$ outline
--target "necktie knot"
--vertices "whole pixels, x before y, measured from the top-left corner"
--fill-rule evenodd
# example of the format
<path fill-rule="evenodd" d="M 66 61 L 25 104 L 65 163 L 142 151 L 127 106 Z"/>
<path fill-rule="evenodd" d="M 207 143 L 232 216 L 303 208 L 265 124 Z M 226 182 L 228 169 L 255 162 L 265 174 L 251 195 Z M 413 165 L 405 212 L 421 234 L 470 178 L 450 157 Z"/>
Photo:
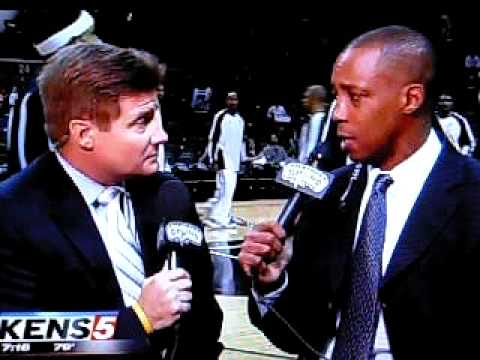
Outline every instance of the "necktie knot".
<path fill-rule="evenodd" d="M 101 206 L 106 206 L 121 193 L 125 193 L 125 191 L 122 187 L 116 186 L 109 186 L 104 189 L 98 196 L 94 203 L 95 208 L 96 207 Z"/>
<path fill-rule="evenodd" d="M 386 174 L 379 174 L 375 180 L 373 187 L 375 193 L 385 193 L 387 189 L 393 182 L 393 180 L 390 175 Z"/>

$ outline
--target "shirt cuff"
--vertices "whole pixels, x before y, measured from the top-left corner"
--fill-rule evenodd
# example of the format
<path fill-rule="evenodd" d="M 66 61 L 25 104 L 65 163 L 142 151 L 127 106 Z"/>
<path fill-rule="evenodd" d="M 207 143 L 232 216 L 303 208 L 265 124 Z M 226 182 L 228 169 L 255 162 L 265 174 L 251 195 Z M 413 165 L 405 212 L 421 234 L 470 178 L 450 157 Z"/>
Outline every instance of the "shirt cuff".
<path fill-rule="evenodd" d="M 267 313 L 270 308 L 281 295 L 288 285 L 288 274 L 285 270 L 284 274 L 284 278 L 283 282 L 279 288 L 277 289 L 262 295 L 258 292 L 252 286 L 252 294 L 257 304 L 261 317 L 263 317 Z"/>

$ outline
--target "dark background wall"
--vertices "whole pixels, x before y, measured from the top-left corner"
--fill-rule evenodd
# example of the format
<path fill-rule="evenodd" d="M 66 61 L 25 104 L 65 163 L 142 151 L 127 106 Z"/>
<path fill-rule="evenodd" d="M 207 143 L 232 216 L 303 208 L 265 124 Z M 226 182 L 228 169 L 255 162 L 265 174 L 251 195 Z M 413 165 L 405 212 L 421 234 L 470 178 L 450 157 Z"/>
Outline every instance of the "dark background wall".
<path fill-rule="evenodd" d="M 434 8 L 418 13 L 410 12 L 385 5 L 380 8 L 366 3 L 359 9 L 340 4 L 318 4 L 315 8 L 292 4 L 288 6 L 247 6 L 242 7 L 237 3 L 228 3 L 215 7 L 184 4 L 184 8 L 163 8 L 163 2 L 154 7 L 153 2 L 151 7 L 145 6 L 134 8 L 121 7 L 87 8 L 96 17 L 96 31 L 104 40 L 118 45 L 139 47 L 151 51 L 169 65 L 168 86 L 172 94 L 191 97 L 191 88 L 195 86 L 212 86 L 219 97 L 214 98 L 219 102 L 223 101 L 223 91 L 232 88 L 242 89 L 242 105 L 249 106 L 271 101 L 270 97 L 277 97 L 290 102 L 296 102 L 305 86 L 312 83 L 328 84 L 331 66 L 337 54 L 350 39 L 366 30 L 389 24 L 400 24 L 410 26 L 425 33 L 434 43 L 441 56 L 439 74 L 444 86 L 456 91 L 463 86 L 461 75 L 465 56 L 468 52 L 480 50 L 476 13 L 466 8 L 448 9 Z M 30 45 L 20 35 L 16 37 L 0 34 L 0 57 L 12 57 L 35 58 L 35 54 Z M 448 23 L 441 16 L 446 14 L 449 18 Z M 446 37 L 453 39 L 450 43 L 445 42 Z"/>
<path fill-rule="evenodd" d="M 379 26 L 394 24 L 406 25 L 421 31 L 431 39 L 438 53 L 437 91 L 447 91 L 455 96 L 457 109 L 469 116 L 474 128 L 478 128 L 478 111 L 479 69 L 466 69 L 464 65 L 466 54 L 480 53 L 480 46 L 477 13 L 466 7 L 446 8 L 435 7 L 419 12 L 410 11 L 413 4 L 405 4 L 409 11 L 401 8 L 402 4 L 385 4 L 380 8 L 372 4 L 362 3 L 361 7 L 353 8 L 348 4 L 326 4 L 318 2 L 309 6 L 301 3 L 291 3 L 287 5 L 224 3 L 216 5 L 178 3 L 174 8 L 163 2 L 147 6 L 127 7 L 123 6 L 97 7 L 86 6 L 96 19 L 96 33 L 105 41 L 122 46 L 132 46 L 153 52 L 168 65 L 163 113 L 170 140 L 169 150 L 176 157 L 187 154 L 195 160 L 203 152 L 213 113 L 223 106 L 226 90 L 238 90 L 240 97 L 240 110 L 255 136 L 266 137 L 271 130 L 265 122 L 266 109 L 275 101 L 284 104 L 294 117 L 294 128 L 303 114 L 300 101 L 305 86 L 318 83 L 328 86 L 331 68 L 336 56 L 351 39 L 361 33 Z M 0 58 L 39 59 L 21 29 L 14 32 L 0 33 Z M 9 90 L 15 83 L 20 87 L 33 77 L 38 64 L 30 64 L 26 70 L 24 64 L 0 63 L 0 85 Z M 190 106 L 193 88 L 213 88 L 213 103 L 210 111 L 206 113 L 193 112 Z M 186 177 L 198 178 L 198 174 L 185 174 Z M 60 10 L 52 8 L 51 12 L 52 16 Z"/>

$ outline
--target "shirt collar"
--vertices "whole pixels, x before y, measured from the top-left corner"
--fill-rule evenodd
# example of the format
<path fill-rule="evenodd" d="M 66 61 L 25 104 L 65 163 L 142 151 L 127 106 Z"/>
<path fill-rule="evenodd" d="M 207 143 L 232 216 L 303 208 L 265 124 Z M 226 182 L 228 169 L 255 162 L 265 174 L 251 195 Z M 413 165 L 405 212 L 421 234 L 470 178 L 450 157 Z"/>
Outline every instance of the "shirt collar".
<path fill-rule="evenodd" d="M 106 187 L 92 179 L 71 165 L 58 151 L 54 151 L 55 154 L 59 162 L 64 169 L 75 184 L 85 200 L 88 205 L 92 205 L 99 195 Z"/>
<path fill-rule="evenodd" d="M 381 173 L 386 173 L 390 175 L 394 181 L 394 184 L 398 184 L 399 181 L 406 182 L 406 181 L 411 182 L 424 181 L 430 172 L 441 151 L 441 144 L 437 135 L 433 129 L 431 129 L 428 137 L 424 144 L 419 149 L 406 159 L 397 165 L 390 171 L 383 171 L 378 168 L 369 167 L 369 178 L 374 179 Z"/>

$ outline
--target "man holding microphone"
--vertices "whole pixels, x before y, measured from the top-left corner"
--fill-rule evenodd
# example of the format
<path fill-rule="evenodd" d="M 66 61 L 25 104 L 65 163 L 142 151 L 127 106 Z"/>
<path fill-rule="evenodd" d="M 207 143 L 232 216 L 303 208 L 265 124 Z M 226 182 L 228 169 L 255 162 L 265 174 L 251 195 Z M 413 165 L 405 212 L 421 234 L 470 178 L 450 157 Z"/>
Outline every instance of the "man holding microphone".
<path fill-rule="evenodd" d="M 126 49 L 106 44 L 79 44 L 64 47 L 48 61 L 39 76 L 39 87 L 46 117 L 46 130 L 56 149 L 42 155 L 29 166 L 0 185 L 0 311 L 118 311 L 116 337 L 137 340 L 148 345 L 148 353 L 158 358 L 164 353 L 170 359 L 217 359 L 221 349 L 218 339 L 220 334 L 222 314 L 213 294 L 211 260 L 205 243 L 177 254 L 183 257 L 182 268 L 168 270 L 164 265 L 170 250 L 157 241 L 162 223 L 171 219 L 199 224 L 199 220 L 185 186 L 175 178 L 158 172 L 158 147 L 168 139 L 160 120 L 157 90 L 162 80 L 161 68 L 153 55 L 134 49 Z"/>
<path fill-rule="evenodd" d="M 242 267 L 254 280 L 249 306 L 251 320 L 272 342 L 285 351 L 298 354 L 300 359 L 426 359 L 467 358 L 476 353 L 476 329 L 480 319 L 478 292 L 474 289 L 480 269 L 480 165 L 476 160 L 462 156 L 432 128 L 431 88 L 434 72 L 434 58 L 431 44 L 422 34 L 402 26 L 390 26 L 369 31 L 353 40 L 339 55 L 334 65 L 331 79 L 336 95 L 334 118 L 343 149 L 356 164 L 336 171 L 336 177 L 324 199 L 306 202 L 293 232 L 293 242 L 275 222 L 262 224 L 247 234 L 239 256 Z"/>

